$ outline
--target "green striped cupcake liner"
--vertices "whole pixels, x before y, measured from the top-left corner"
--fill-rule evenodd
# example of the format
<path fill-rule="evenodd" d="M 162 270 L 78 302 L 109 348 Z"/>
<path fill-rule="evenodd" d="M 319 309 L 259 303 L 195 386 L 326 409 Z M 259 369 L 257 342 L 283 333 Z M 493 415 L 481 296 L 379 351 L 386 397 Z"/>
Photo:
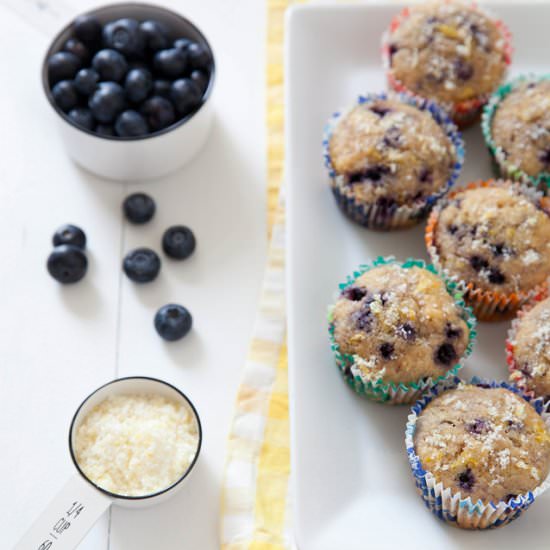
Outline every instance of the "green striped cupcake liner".
<path fill-rule="evenodd" d="M 492 124 L 494 116 L 500 104 L 511 92 L 515 90 L 521 85 L 525 83 L 537 83 L 546 80 L 550 80 L 550 74 L 543 75 L 526 74 L 517 77 L 511 81 L 503 85 L 493 94 L 484 108 L 481 120 L 481 127 L 483 136 L 493 161 L 493 165 L 496 169 L 496 174 L 504 178 L 508 178 L 525 184 L 529 184 L 544 192 L 545 194 L 549 194 L 550 184 L 550 172 L 542 172 L 534 176 L 529 175 L 516 165 L 508 161 L 502 148 L 495 144 L 492 134 Z"/>
<path fill-rule="evenodd" d="M 438 276 L 444 281 L 447 291 L 452 297 L 469 329 L 469 334 L 467 347 L 463 355 L 456 364 L 443 375 L 436 378 L 424 378 L 412 383 L 402 383 L 386 382 L 381 378 L 375 381 L 365 380 L 359 376 L 351 374 L 351 367 L 364 360 L 359 356 L 343 353 L 335 338 L 335 328 L 332 315 L 333 305 L 329 307 L 328 320 L 330 345 L 334 355 L 336 364 L 347 383 L 357 394 L 362 395 L 374 401 L 390 404 L 410 404 L 419 399 L 424 392 L 440 382 L 454 377 L 463 366 L 465 361 L 472 351 L 477 334 L 476 329 L 476 320 L 470 307 L 464 302 L 462 293 L 455 282 L 443 276 L 431 265 L 422 260 L 409 258 L 403 262 L 399 262 L 393 257 L 379 257 L 369 263 L 360 265 L 339 287 L 340 292 L 352 285 L 360 276 L 369 271 L 380 266 L 396 264 L 405 269 L 416 267 L 424 269 Z"/>

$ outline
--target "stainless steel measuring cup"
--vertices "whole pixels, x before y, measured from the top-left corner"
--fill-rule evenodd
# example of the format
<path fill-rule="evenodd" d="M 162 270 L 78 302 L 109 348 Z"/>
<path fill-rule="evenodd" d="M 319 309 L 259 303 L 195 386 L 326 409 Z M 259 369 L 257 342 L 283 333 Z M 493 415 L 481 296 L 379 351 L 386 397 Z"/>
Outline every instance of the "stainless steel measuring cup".
<path fill-rule="evenodd" d="M 202 443 L 202 429 L 199 416 L 193 404 L 180 390 L 168 383 L 158 379 L 147 377 L 128 377 L 114 380 L 102 386 L 90 394 L 77 409 L 70 426 L 69 435 L 69 452 L 77 471 L 50 503 L 15 547 L 15 550 L 73 550 L 103 513 L 112 505 L 134 508 L 148 507 L 159 503 L 172 497 L 181 489 L 197 461 Z M 98 486 L 83 473 L 76 459 L 75 452 L 75 440 L 77 431 L 83 420 L 93 408 L 108 397 L 122 394 L 151 394 L 163 396 L 186 406 L 193 415 L 197 424 L 198 434 L 197 448 L 193 459 L 188 467 L 172 485 L 154 493 L 141 496 L 128 496 L 115 494 Z"/>

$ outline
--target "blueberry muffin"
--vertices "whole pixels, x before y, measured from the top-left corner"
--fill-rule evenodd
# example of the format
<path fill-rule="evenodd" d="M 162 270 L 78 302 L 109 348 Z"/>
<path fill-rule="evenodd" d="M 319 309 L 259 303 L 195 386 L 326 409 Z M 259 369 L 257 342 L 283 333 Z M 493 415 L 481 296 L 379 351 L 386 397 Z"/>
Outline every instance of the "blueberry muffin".
<path fill-rule="evenodd" d="M 396 89 L 409 91 L 448 106 L 453 111 L 454 107 L 459 107 L 454 114 L 459 115 L 471 109 L 478 113 L 480 107 L 503 80 L 509 61 L 510 50 L 507 31 L 500 22 L 495 21 L 477 7 L 460 3 L 445 2 L 425 4 L 409 8 L 396 18 L 385 40 L 386 62 L 390 84 Z M 470 122 L 459 118 L 458 122 Z"/>
<path fill-rule="evenodd" d="M 521 78 L 500 90 L 487 108 L 489 120 L 484 121 L 484 133 L 490 149 L 495 155 L 500 169 L 502 173 L 523 181 L 531 181 L 536 184 L 541 179 L 550 182 L 550 78 L 533 79 Z"/>
<path fill-rule="evenodd" d="M 434 210 L 428 224 L 426 238 L 432 262 L 450 277 L 459 281 L 466 290 L 466 298 L 474 307 L 474 312 L 483 318 L 483 311 L 476 308 L 480 301 L 485 308 L 491 299 L 499 306 L 506 305 L 508 315 L 516 311 L 521 302 L 504 303 L 503 298 L 513 296 L 515 300 L 528 295 L 535 289 L 545 285 L 550 274 L 550 219 L 537 196 L 510 182 L 491 181 L 486 183 L 474 184 L 449 196 Z"/>
<path fill-rule="evenodd" d="M 350 383 L 359 382 L 359 388 L 382 386 L 406 387 L 426 381 L 439 379 L 457 370 L 464 356 L 469 352 L 470 328 L 466 311 L 457 304 L 449 292 L 444 281 L 420 262 L 407 262 L 402 265 L 392 263 L 376 266 L 358 276 L 343 288 L 331 312 L 331 328 L 334 345 L 339 357 L 345 358 L 339 366 Z"/>
<path fill-rule="evenodd" d="M 433 106 L 433 110 L 426 104 L 409 98 L 397 96 L 373 95 L 360 101 L 344 114 L 337 116 L 330 129 L 326 142 L 326 153 L 335 197 L 345 213 L 364 226 L 382 228 L 407 226 L 418 222 L 429 204 L 445 191 L 455 180 L 461 167 L 463 158 L 463 145 L 460 137 L 446 115 Z"/>
<path fill-rule="evenodd" d="M 531 392 L 538 397 L 550 398 L 550 298 L 546 298 L 525 312 L 515 321 L 509 342 L 512 360 L 510 380 L 518 385 L 523 389 Z"/>
<path fill-rule="evenodd" d="M 544 482 L 550 471 L 550 433 L 543 419 L 527 401 L 508 389 L 461 384 L 456 389 L 452 389 L 433 399 L 418 416 L 414 438 L 415 451 L 424 470 L 432 475 L 436 481 L 464 499 L 469 497 L 474 503 L 480 500 L 485 504 L 510 501 L 533 490 Z"/>

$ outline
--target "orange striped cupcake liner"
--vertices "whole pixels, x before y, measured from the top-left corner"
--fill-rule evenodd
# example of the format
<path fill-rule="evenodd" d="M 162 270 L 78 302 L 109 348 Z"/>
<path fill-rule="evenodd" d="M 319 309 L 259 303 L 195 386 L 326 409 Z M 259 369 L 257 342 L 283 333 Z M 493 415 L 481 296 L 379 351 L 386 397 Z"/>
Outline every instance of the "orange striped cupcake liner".
<path fill-rule="evenodd" d="M 435 235 L 439 216 L 441 211 L 456 195 L 464 190 L 495 186 L 507 186 L 512 185 L 529 198 L 543 206 L 548 211 L 550 207 L 550 201 L 540 193 L 516 182 L 490 179 L 491 180 L 472 182 L 461 188 L 450 192 L 445 198 L 438 202 L 430 214 L 425 231 L 425 243 L 432 263 L 438 271 L 450 279 L 456 282 L 458 289 L 463 292 L 465 302 L 472 308 L 477 319 L 481 321 L 500 321 L 512 319 L 522 306 L 548 290 L 548 280 L 528 290 L 509 293 L 485 290 L 478 287 L 472 282 L 462 280 L 443 267 L 435 241 Z"/>

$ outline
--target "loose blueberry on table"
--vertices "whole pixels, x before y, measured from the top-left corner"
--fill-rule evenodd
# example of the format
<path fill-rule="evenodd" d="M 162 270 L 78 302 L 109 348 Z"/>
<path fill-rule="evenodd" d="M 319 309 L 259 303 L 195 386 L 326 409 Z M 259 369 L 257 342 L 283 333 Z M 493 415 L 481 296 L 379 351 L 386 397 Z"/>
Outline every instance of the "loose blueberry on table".
<path fill-rule="evenodd" d="M 212 68 L 211 54 L 205 46 L 188 38 L 175 36 L 172 30 L 156 20 L 139 21 L 131 18 L 123 18 L 102 24 L 93 15 L 84 15 L 75 19 L 72 26 L 72 35 L 65 42 L 60 51 L 51 55 L 47 61 L 48 79 L 54 101 L 74 124 L 100 136 L 128 138 L 143 137 L 168 127 L 196 111 L 200 106 L 209 84 Z"/>
<path fill-rule="evenodd" d="M 161 266 L 161 262 L 159 257 L 154 250 L 146 248 L 138 248 L 129 252 L 125 257 L 123 261 L 123 269 L 130 280 L 139 283 L 145 283 L 153 281 L 159 274 Z"/>
<path fill-rule="evenodd" d="M 57 229 L 52 238 L 52 242 L 54 247 L 61 245 L 70 245 L 75 246 L 83 250 L 86 246 L 86 236 L 83 230 L 77 226 L 70 224 L 66 224 Z"/>
<path fill-rule="evenodd" d="M 86 255 L 82 249 L 76 246 L 68 244 L 60 244 L 62 245 L 56 246 L 48 258 L 47 263 L 47 269 L 51 276 L 59 282 L 63 284 L 68 284 L 75 283 L 82 279 L 86 273 L 88 264 Z"/>
<path fill-rule="evenodd" d="M 154 200 L 148 195 L 144 193 L 135 193 L 128 196 L 123 203 L 123 211 L 127 220 L 134 224 L 145 224 L 153 218 L 156 208 Z"/>
<path fill-rule="evenodd" d="M 168 341 L 175 341 L 180 339 L 186 335 L 190 330 L 192 326 L 192 316 L 186 308 L 177 304 L 167 304 L 159 309 L 156 314 L 154 320 L 155 329 L 162 338 Z"/>
<path fill-rule="evenodd" d="M 185 259 L 192 254 L 196 246 L 196 241 L 193 233 L 191 229 L 185 226 L 173 226 L 167 229 L 164 234 L 162 240 L 162 246 L 164 251 L 169 257 L 180 260 Z"/>

